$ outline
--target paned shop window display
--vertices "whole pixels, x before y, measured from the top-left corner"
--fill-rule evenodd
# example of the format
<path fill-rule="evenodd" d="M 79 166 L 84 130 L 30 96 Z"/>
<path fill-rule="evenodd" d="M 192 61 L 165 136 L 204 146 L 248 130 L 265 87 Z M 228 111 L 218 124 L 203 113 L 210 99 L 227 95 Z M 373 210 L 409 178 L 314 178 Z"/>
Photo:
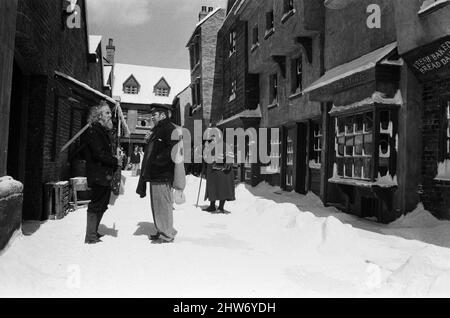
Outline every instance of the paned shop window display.
<path fill-rule="evenodd" d="M 360 180 L 373 181 L 378 177 L 382 177 L 388 175 L 395 175 L 395 169 L 396 137 L 394 134 L 393 122 L 395 119 L 393 110 L 382 109 L 358 114 L 342 116 L 335 119 L 336 127 L 335 150 L 336 158 L 335 160 L 337 177 Z M 374 118 L 379 118 L 379 127 L 374 124 Z"/>

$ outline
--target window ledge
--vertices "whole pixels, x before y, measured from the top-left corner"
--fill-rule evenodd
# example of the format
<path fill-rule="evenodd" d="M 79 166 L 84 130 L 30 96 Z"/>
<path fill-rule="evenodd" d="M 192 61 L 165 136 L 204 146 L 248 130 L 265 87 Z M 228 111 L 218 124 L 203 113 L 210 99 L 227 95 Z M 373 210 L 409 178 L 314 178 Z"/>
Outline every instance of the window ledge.
<path fill-rule="evenodd" d="M 236 95 L 235 94 L 231 94 L 233 95 L 230 95 L 229 100 L 229 102 L 231 102 L 235 100 L 236 99 Z"/>
<path fill-rule="evenodd" d="M 293 93 L 287 98 L 292 99 L 293 99 L 303 96 L 303 92 L 301 91 L 299 92 Z"/>
<path fill-rule="evenodd" d="M 270 104 L 266 107 L 269 109 L 271 109 L 279 106 L 278 102 L 276 102 L 271 104 Z"/>
<path fill-rule="evenodd" d="M 450 0 L 438 0 L 436 1 L 431 3 L 425 6 L 423 4 L 418 13 L 418 14 L 420 17 L 425 16 L 432 13 L 433 12 L 440 9 L 449 4 L 450 4 Z"/>
<path fill-rule="evenodd" d="M 284 14 L 281 19 L 281 22 L 284 23 L 288 20 L 289 20 L 289 18 L 295 14 L 296 10 L 294 9 L 293 9 L 289 11 Z"/>
<path fill-rule="evenodd" d="M 229 54 L 229 58 L 235 54 L 236 50 L 232 51 L 230 51 Z"/>
<path fill-rule="evenodd" d="M 269 38 L 273 33 L 274 35 L 275 29 L 276 28 L 272 28 L 270 29 L 265 31 L 264 39 L 265 39 Z"/>
<path fill-rule="evenodd" d="M 259 42 L 256 43 L 251 46 L 251 52 L 255 51 L 260 45 Z"/>

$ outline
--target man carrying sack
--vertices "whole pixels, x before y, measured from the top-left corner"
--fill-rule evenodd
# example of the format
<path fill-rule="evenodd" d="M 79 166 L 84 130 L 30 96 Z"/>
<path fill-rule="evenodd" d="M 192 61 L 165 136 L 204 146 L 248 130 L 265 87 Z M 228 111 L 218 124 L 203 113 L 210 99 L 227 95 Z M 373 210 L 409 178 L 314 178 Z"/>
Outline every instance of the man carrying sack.
<path fill-rule="evenodd" d="M 150 196 L 153 218 L 157 231 L 156 235 L 151 236 L 152 243 L 157 244 L 173 242 L 177 232 L 173 226 L 173 189 L 175 170 L 175 163 L 172 157 L 172 151 L 178 144 L 179 140 L 172 140 L 172 134 L 176 127 L 170 120 L 171 110 L 170 106 L 163 105 L 159 105 L 152 108 L 151 112 L 152 120 L 155 125 L 149 138 L 144 157 L 140 180 L 136 191 L 141 197 L 145 197 L 146 193 L 146 182 L 150 182 Z"/>
<path fill-rule="evenodd" d="M 114 156 L 114 145 L 110 133 L 113 127 L 111 119 L 111 111 L 106 102 L 102 102 L 99 106 L 95 106 L 91 108 L 88 121 L 91 124 L 85 135 L 81 138 L 86 145 L 84 149 L 84 154 L 87 164 L 87 177 L 88 185 L 91 189 L 91 200 L 88 206 L 87 215 L 87 221 L 85 243 L 90 244 L 101 242 L 100 238 L 102 235 L 98 233 L 98 228 L 104 213 L 107 209 L 111 194 L 111 183 L 115 170 L 122 165 L 119 156 Z"/>

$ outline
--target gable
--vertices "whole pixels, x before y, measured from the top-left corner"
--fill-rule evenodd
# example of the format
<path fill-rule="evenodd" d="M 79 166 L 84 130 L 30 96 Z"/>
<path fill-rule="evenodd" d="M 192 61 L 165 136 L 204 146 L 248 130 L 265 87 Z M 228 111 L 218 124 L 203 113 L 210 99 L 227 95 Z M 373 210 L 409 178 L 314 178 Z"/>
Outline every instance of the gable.
<path fill-rule="evenodd" d="M 170 90 L 170 87 L 166 80 L 165 80 L 163 76 L 159 81 L 155 84 L 154 89 L 155 90 L 159 88 L 160 89 L 166 89 Z"/>
<path fill-rule="evenodd" d="M 130 86 L 137 87 L 139 91 L 140 88 L 140 85 L 138 81 L 136 79 L 132 73 L 123 84 L 123 89 L 125 89 L 125 87 Z"/>

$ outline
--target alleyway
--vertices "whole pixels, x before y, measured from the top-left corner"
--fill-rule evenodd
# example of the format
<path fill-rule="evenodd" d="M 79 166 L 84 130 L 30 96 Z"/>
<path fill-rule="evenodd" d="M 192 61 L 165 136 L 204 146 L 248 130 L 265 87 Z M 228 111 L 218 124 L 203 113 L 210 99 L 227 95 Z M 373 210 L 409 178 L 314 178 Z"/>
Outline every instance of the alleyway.
<path fill-rule="evenodd" d="M 199 179 L 189 176 L 186 192 L 187 202 L 175 209 L 175 226 L 179 232 L 174 244 L 151 245 L 148 236 L 154 231 L 148 197 L 140 200 L 134 192 L 138 180 L 127 173 L 126 192 L 105 215 L 100 231 L 106 234 L 102 243 L 95 245 L 83 245 L 86 209 L 82 208 L 57 221 L 48 221 L 33 229 L 33 224 L 27 224 L 23 230 L 34 232 L 16 237 L 0 257 L 0 297 L 92 297 L 259 297 L 398 296 L 450 296 L 450 222 L 441 222 L 419 210 L 389 226 L 381 225 L 369 220 L 361 220 L 322 206 L 318 198 L 312 195 L 302 196 L 294 193 L 276 194 L 277 189 L 263 184 L 254 189 L 239 185 L 236 192 L 237 200 L 225 207 L 232 212 L 226 215 L 210 214 L 194 207 Z M 409 240 L 402 237 L 420 239 Z"/>

